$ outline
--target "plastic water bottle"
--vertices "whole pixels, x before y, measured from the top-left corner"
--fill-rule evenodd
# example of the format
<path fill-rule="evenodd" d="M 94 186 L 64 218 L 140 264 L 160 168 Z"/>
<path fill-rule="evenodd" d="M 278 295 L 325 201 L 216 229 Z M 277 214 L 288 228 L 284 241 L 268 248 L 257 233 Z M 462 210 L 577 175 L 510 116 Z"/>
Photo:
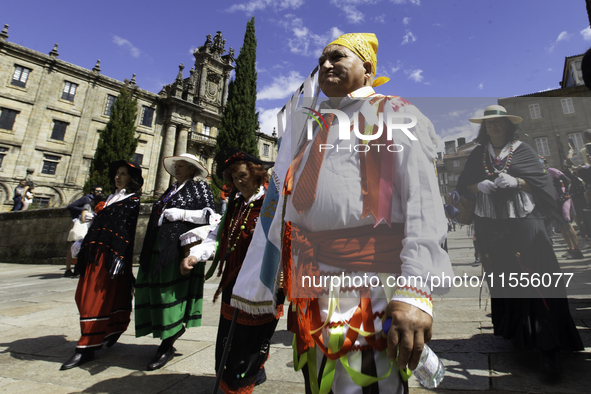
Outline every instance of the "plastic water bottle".
<path fill-rule="evenodd" d="M 445 368 L 442 362 L 431 348 L 425 343 L 418 365 L 412 372 L 422 386 L 429 389 L 435 388 L 440 384 L 444 377 L 445 373 Z M 387 318 L 383 323 L 382 331 L 387 335 L 391 325 L 391 318 Z"/>

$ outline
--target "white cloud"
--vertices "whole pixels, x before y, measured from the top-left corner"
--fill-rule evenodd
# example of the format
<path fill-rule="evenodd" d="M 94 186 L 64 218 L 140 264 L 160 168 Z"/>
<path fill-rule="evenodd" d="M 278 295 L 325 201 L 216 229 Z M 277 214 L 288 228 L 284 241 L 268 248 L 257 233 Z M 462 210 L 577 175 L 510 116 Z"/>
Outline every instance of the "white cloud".
<path fill-rule="evenodd" d="M 349 23 L 358 24 L 364 21 L 365 17 L 364 13 L 360 11 L 357 7 L 361 5 L 372 4 L 378 0 L 331 0 L 331 4 L 335 7 L 339 9 L 344 12 Z"/>
<path fill-rule="evenodd" d="M 139 48 L 135 47 L 131 42 L 126 39 L 120 37 L 116 35 L 114 36 L 113 37 L 113 42 L 117 45 L 121 47 L 127 48 L 129 51 L 131 56 L 136 58 L 140 56 L 141 52 Z"/>
<path fill-rule="evenodd" d="M 408 2 L 405 0 L 390 0 L 395 4 L 405 4 Z M 409 0 L 410 3 L 415 5 L 420 6 L 420 0 Z"/>
<path fill-rule="evenodd" d="M 478 86 L 478 89 L 482 90 L 484 88 L 484 84 L 482 83 L 481 82 Z"/>
<path fill-rule="evenodd" d="M 411 20 L 411 18 L 409 17 L 404 17 L 402 23 L 405 25 L 409 25 Z"/>
<path fill-rule="evenodd" d="M 375 22 L 384 24 L 385 22 L 385 15 L 382 15 L 374 17 L 374 20 Z"/>
<path fill-rule="evenodd" d="M 422 82 L 424 78 L 424 77 L 422 74 L 423 70 L 419 69 L 415 69 L 417 70 L 405 70 L 405 73 L 409 75 L 409 77 L 408 78 L 416 82 Z"/>
<path fill-rule="evenodd" d="M 591 41 L 591 27 L 586 27 L 586 28 L 580 31 L 580 33 L 583 37 L 584 40 Z"/>
<path fill-rule="evenodd" d="M 566 40 L 571 36 L 565 31 L 564 31 L 560 33 L 556 41 L 557 42 L 565 40 Z"/>
<path fill-rule="evenodd" d="M 398 61 L 396 65 L 397 66 L 392 66 L 390 69 L 391 72 L 394 73 L 398 71 L 402 68 L 402 65 L 400 61 Z"/>
<path fill-rule="evenodd" d="M 277 132 L 277 115 L 282 108 L 278 107 L 276 108 L 268 109 L 258 108 L 259 116 L 259 124 L 261 132 L 270 135 L 274 132 L 273 131 L 274 127 Z"/>
<path fill-rule="evenodd" d="M 444 118 L 449 120 L 450 119 L 459 119 L 460 117 L 464 118 L 464 114 L 468 111 L 466 110 L 455 110 L 444 115 Z"/>
<path fill-rule="evenodd" d="M 418 39 L 413 34 L 411 31 L 408 31 L 406 35 L 403 38 L 403 40 L 401 44 L 402 45 L 406 44 L 410 42 L 414 42 Z"/>
<path fill-rule="evenodd" d="M 330 42 L 344 33 L 336 27 L 332 27 L 330 30 L 323 34 L 318 34 L 314 33 L 304 25 L 302 19 L 290 14 L 291 15 L 286 15 L 286 18 L 294 18 L 285 27 L 293 32 L 293 37 L 288 39 L 288 45 L 291 52 L 305 56 L 319 57 L 324 47 Z"/>
<path fill-rule="evenodd" d="M 231 6 L 228 10 L 229 12 L 242 11 L 251 16 L 256 10 L 262 10 L 271 8 L 278 11 L 289 9 L 296 9 L 300 7 L 304 2 L 303 0 L 252 0 L 242 4 L 235 4 Z"/>
<path fill-rule="evenodd" d="M 273 78 L 272 84 L 263 88 L 257 95 L 257 100 L 276 99 L 280 99 L 287 98 L 292 95 L 295 90 L 302 84 L 305 78 L 296 71 L 292 71 L 286 76 L 281 75 Z"/>
<path fill-rule="evenodd" d="M 572 36 L 566 31 L 562 31 L 558 36 L 556 40 L 550 46 L 546 48 L 546 50 L 548 53 L 552 53 L 556 46 L 559 42 L 568 40 Z"/>

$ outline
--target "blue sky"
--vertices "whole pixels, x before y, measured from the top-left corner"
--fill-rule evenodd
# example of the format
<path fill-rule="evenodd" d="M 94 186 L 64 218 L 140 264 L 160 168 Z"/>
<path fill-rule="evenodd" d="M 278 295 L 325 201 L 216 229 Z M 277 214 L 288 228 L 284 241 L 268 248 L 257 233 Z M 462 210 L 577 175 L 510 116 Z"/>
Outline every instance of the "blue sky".
<path fill-rule="evenodd" d="M 432 119 L 442 140 L 475 135 L 467 119 L 502 97 L 526 94 L 559 87 L 565 57 L 580 54 L 591 46 L 591 32 L 584 1 L 580 0 L 390 0 L 300 0 L 202 1 L 106 0 L 98 2 L 32 0 L 28 1 L 3 0 L 1 24 L 9 24 L 9 41 L 47 54 L 58 42 L 60 59 L 90 69 L 100 58 L 103 75 L 122 80 L 136 74 L 137 85 L 155 93 L 176 78 L 179 63 L 184 62 L 186 77 L 193 62 L 192 50 L 204 43 L 206 35 L 221 30 L 226 41 L 226 48 L 233 47 L 238 55 L 248 19 L 254 15 L 257 39 L 258 101 L 262 131 L 271 133 L 276 113 L 316 65 L 318 55 L 324 46 L 339 34 L 350 32 L 374 32 L 379 39 L 378 74 L 390 77 L 392 81 L 376 89 L 380 93 L 398 95 L 409 98 Z M 440 98 L 435 101 L 422 98 Z"/>

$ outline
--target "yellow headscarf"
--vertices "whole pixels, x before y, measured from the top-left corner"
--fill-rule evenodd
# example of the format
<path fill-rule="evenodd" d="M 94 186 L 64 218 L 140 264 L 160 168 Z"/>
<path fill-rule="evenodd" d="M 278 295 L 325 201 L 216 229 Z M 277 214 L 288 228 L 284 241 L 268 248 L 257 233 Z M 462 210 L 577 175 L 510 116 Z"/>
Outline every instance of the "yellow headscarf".
<path fill-rule="evenodd" d="M 383 76 L 376 78 L 375 77 L 377 66 L 377 59 L 378 41 L 376 35 L 372 33 L 348 33 L 340 36 L 335 40 L 326 46 L 335 45 L 341 45 L 351 50 L 359 56 L 364 62 L 369 60 L 372 64 L 372 76 L 374 79 L 372 86 L 375 87 L 379 86 L 389 81 L 390 79 Z"/>

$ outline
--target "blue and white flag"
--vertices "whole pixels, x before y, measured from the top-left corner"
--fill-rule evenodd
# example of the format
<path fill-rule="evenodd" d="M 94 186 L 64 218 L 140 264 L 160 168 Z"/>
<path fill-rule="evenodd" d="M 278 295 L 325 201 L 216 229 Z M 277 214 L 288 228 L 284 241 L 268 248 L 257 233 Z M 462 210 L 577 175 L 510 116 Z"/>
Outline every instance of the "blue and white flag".
<path fill-rule="evenodd" d="M 282 192 L 286 175 L 292 160 L 293 139 L 298 140 L 306 122 L 306 115 L 299 110 L 304 102 L 306 106 L 314 106 L 318 95 L 317 73 L 315 69 L 301 87 L 297 90 L 277 116 L 279 133 L 278 146 L 278 154 L 268 188 L 253 237 L 234 287 L 231 305 L 252 314 L 277 313 L 277 306 L 274 298 L 281 276 L 281 238 L 283 202 Z"/>

